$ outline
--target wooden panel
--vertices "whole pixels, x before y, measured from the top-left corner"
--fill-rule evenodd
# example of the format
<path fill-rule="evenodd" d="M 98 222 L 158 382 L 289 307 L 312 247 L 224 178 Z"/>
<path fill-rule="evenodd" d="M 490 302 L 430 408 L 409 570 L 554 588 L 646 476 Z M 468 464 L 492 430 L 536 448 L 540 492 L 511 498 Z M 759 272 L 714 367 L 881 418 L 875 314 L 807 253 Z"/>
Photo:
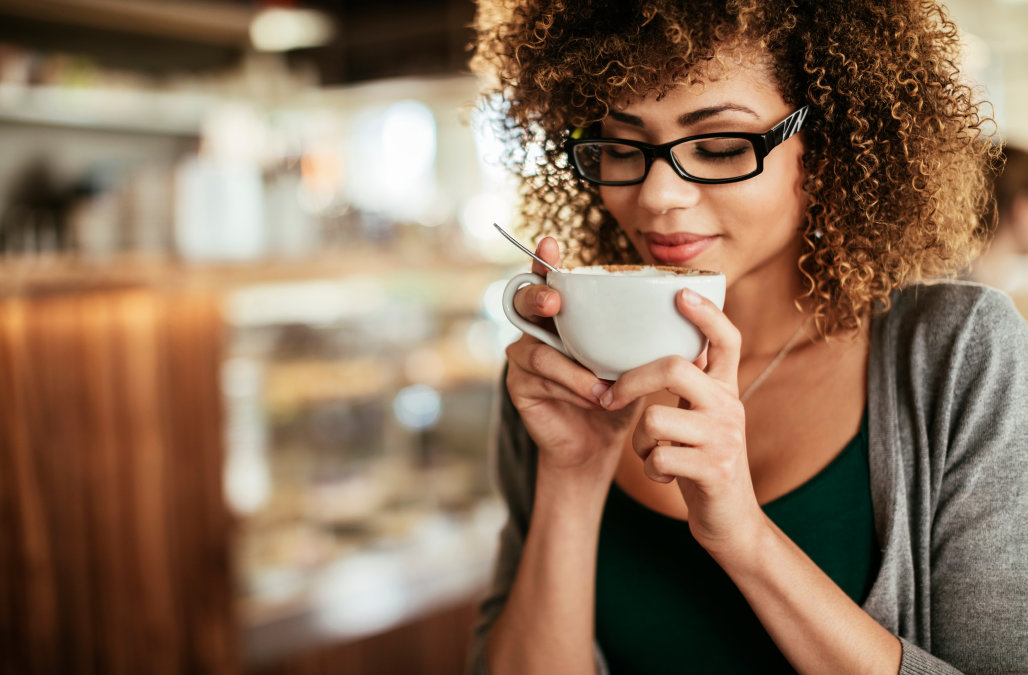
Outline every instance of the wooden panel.
<path fill-rule="evenodd" d="M 0 672 L 102 674 L 239 672 L 229 559 L 230 522 L 222 496 L 222 434 L 219 371 L 222 354 L 221 322 L 216 299 L 201 293 L 159 293 L 141 288 L 56 292 L 0 300 L 0 532 Z"/>

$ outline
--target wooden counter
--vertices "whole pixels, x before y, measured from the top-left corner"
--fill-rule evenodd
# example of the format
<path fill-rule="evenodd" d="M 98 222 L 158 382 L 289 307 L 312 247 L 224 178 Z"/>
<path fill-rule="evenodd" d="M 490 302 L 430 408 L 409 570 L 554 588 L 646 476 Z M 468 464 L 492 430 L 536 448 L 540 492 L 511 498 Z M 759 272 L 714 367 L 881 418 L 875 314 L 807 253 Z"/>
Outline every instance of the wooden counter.
<path fill-rule="evenodd" d="M 0 548 L 0 656 L 4 672 L 127 675 L 142 673 L 230 673 L 239 671 L 229 560 L 230 521 L 222 496 L 222 423 L 218 375 L 222 351 L 221 320 L 216 301 L 207 293 L 156 291 L 145 286 L 97 284 L 86 290 L 25 294 L 0 299 L 0 511 L 5 542 Z"/>

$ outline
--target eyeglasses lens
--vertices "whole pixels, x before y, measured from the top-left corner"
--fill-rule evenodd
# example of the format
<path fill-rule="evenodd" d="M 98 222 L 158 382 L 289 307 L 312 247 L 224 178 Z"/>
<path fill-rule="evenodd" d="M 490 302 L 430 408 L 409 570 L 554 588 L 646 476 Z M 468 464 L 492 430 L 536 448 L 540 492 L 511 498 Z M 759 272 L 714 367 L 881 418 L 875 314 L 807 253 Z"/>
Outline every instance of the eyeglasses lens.
<path fill-rule="evenodd" d="M 610 142 L 598 142 L 575 146 L 575 155 L 580 172 L 586 179 L 605 182 L 633 182 L 646 173 L 646 162 L 643 152 L 633 146 Z"/>
<path fill-rule="evenodd" d="M 690 141 L 674 146 L 672 152 L 676 160 L 685 172 L 697 178 L 710 179 L 728 179 L 741 177 L 749 174 L 757 169 L 757 160 L 753 145 L 746 139 L 717 137 Z"/>
<path fill-rule="evenodd" d="M 751 142 L 746 139 L 726 137 L 715 137 L 687 141 L 673 146 L 671 151 L 680 168 L 692 177 L 713 180 L 734 179 L 752 174 L 758 169 L 757 155 Z M 575 158 L 581 174 L 588 180 L 606 183 L 628 183 L 641 181 L 646 176 L 646 161 L 643 151 L 633 146 L 614 142 L 601 141 L 574 146 Z"/>

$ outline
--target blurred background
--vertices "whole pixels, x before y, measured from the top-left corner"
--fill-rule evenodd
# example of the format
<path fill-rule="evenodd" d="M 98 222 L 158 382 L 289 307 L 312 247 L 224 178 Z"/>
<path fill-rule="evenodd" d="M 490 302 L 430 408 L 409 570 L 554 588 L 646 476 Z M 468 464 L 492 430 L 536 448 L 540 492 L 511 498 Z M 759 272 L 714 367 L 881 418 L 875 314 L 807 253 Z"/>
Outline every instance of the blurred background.
<path fill-rule="evenodd" d="M 0 0 L 0 528 L 0 673 L 460 673 L 476 605 L 488 581 L 496 534 L 505 516 L 492 488 L 487 453 L 490 418 L 507 344 L 517 336 L 498 308 L 503 280 L 528 266 L 490 227 L 512 223 L 517 190 L 500 167 L 499 145 L 474 105 L 479 84 L 467 71 L 475 7 L 471 0 L 281 1 L 237 0 Z M 1028 3 L 1014 0 L 949 3 L 963 34 L 967 80 L 993 102 L 1001 140 L 1028 146 Z M 1010 244 L 1002 257 L 1008 273 L 991 281 L 1015 295 L 1024 289 L 1026 244 Z"/>

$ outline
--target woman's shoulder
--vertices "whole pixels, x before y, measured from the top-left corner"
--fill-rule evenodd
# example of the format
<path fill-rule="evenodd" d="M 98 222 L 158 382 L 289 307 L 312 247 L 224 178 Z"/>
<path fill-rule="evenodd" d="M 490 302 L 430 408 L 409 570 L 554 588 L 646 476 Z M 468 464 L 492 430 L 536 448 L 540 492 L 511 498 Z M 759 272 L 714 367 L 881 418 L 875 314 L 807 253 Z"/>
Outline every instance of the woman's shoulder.
<path fill-rule="evenodd" d="M 946 281 L 912 285 L 893 292 L 889 308 L 872 319 L 871 386 L 883 390 L 897 387 L 919 391 L 918 400 L 925 404 L 941 397 L 951 401 L 969 397 L 981 399 L 1014 398 L 1028 403 L 1028 325 L 1005 293 L 977 283 L 964 281 Z"/>
<path fill-rule="evenodd" d="M 1008 295 L 994 288 L 971 281 L 951 280 L 911 284 L 891 293 L 889 306 L 876 317 L 876 338 L 879 343 L 885 339 L 907 343 L 908 347 L 941 348 L 957 341 L 962 343 L 970 340 L 977 344 L 1008 344 L 1022 347 L 1017 355 L 1028 359 L 1028 326 Z"/>
<path fill-rule="evenodd" d="M 923 282 L 907 285 L 894 291 L 890 297 L 891 303 L 886 313 L 893 316 L 912 317 L 923 319 L 931 319 L 948 323 L 960 323 L 960 318 L 970 313 L 983 311 L 1000 316 L 1012 311 L 1016 315 L 1012 302 L 1006 294 L 994 288 L 977 282 L 964 280 L 944 280 L 946 281 Z"/>

